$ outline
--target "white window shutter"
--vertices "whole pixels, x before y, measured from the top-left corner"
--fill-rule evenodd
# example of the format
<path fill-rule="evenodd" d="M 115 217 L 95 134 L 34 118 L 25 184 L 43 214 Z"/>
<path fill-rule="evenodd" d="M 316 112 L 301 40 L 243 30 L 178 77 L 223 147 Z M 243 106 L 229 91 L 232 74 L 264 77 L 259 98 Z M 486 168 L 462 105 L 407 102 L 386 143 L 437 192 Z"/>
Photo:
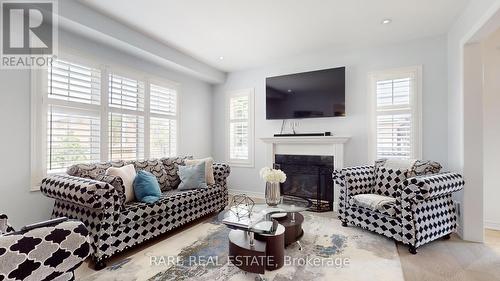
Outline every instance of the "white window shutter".
<path fill-rule="evenodd" d="M 228 160 L 232 165 L 249 166 L 253 166 L 253 90 L 248 89 L 234 92 L 228 96 L 227 105 L 228 114 L 227 114 L 228 154 Z"/>
<path fill-rule="evenodd" d="M 55 60 L 48 69 L 48 98 L 80 103 L 100 105 L 101 73 L 99 69 L 88 67 L 81 65 L 60 60 Z"/>
<path fill-rule="evenodd" d="M 109 160 L 127 160 L 144 159 L 144 117 L 142 116 L 117 113 L 109 113 Z"/>
<path fill-rule="evenodd" d="M 177 91 L 175 87 L 170 87 L 160 86 L 152 83 L 150 86 L 150 138 L 149 142 L 150 150 L 150 157 L 159 158 L 173 156 L 177 155 L 177 96 Z"/>
<path fill-rule="evenodd" d="M 47 118 L 46 123 L 47 127 L 46 144 L 46 165 L 48 173 L 61 172 L 72 164 L 99 161 L 100 157 L 100 113 L 99 108 L 101 92 L 101 73 L 99 69 L 61 60 L 54 60 L 47 72 Z"/>
<path fill-rule="evenodd" d="M 115 108 L 130 110 L 140 111 L 144 111 L 144 83 L 140 81 L 128 78 L 119 75 L 113 74 L 109 74 L 109 106 Z"/>
<path fill-rule="evenodd" d="M 419 76 L 418 68 L 413 70 L 395 71 L 380 74 L 374 79 L 375 111 L 375 146 L 377 158 L 394 158 L 409 159 L 418 157 L 419 137 L 420 133 L 418 123 L 419 117 L 418 100 L 416 95 L 418 94 L 417 88 Z"/>

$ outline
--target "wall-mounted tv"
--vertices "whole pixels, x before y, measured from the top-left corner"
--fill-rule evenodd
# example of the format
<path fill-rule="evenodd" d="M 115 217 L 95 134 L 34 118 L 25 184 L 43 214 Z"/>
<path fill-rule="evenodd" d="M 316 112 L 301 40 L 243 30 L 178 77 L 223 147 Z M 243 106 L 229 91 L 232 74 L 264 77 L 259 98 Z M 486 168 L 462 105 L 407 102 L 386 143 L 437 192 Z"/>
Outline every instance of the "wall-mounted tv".
<path fill-rule="evenodd" d="M 345 116 L 345 67 L 335 68 L 308 72 L 279 76 L 266 78 L 266 119 L 293 119 L 310 118 L 333 117 Z"/>

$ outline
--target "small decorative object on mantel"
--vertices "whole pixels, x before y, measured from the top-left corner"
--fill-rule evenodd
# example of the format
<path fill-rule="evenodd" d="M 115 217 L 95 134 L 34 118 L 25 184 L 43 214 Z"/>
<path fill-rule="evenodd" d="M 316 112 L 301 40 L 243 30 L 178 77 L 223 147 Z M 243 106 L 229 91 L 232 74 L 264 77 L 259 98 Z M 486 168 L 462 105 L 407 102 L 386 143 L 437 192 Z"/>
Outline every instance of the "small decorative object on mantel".
<path fill-rule="evenodd" d="M 268 167 L 265 167 L 260 170 L 260 175 L 262 179 L 266 182 L 266 186 L 265 195 L 266 203 L 270 206 L 275 206 L 279 204 L 281 200 L 280 183 L 284 183 L 286 180 L 286 174 L 282 171 L 278 169 L 272 169 Z"/>

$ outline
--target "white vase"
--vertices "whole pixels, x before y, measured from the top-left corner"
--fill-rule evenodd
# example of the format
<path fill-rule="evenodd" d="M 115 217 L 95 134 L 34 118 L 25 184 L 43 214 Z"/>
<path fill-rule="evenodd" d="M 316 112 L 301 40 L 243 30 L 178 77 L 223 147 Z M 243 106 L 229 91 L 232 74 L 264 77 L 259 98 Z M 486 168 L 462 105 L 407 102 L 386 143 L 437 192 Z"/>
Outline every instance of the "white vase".
<path fill-rule="evenodd" d="M 280 185 L 279 183 L 273 183 L 267 182 L 266 185 L 265 195 L 266 203 L 270 206 L 275 206 L 279 204 L 281 200 Z"/>

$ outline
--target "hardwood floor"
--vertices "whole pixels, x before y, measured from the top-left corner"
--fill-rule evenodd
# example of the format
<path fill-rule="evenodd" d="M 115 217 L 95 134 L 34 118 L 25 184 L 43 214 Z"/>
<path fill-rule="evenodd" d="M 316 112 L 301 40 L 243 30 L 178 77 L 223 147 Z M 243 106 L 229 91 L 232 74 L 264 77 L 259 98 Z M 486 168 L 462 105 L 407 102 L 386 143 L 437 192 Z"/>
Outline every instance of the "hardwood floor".
<path fill-rule="evenodd" d="M 463 280 L 484 281 L 500 280 L 500 231 L 486 230 L 485 237 L 485 243 L 476 243 L 461 241 L 457 236 L 453 236 L 449 241 L 441 240 L 422 246 L 417 255 L 411 255 L 406 246 L 398 245 L 398 249 L 404 274 L 405 280 L 410 281 L 416 280 L 435 281 L 448 280 L 459 281 Z"/>

